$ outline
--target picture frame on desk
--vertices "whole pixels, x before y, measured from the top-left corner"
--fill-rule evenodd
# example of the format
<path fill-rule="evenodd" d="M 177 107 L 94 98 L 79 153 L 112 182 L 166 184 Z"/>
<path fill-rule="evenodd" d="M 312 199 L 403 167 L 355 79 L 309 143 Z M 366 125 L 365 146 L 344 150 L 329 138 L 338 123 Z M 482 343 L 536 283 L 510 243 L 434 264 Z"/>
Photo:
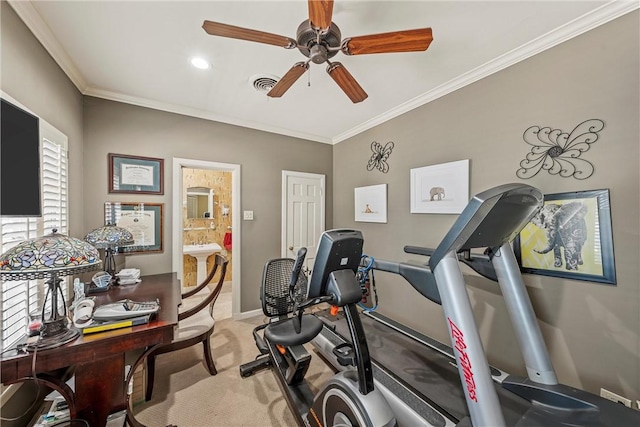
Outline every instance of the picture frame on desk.
<path fill-rule="evenodd" d="M 108 177 L 109 193 L 138 194 L 164 195 L 164 159 L 108 153 Z"/>
<path fill-rule="evenodd" d="M 134 254 L 142 254 L 163 252 L 163 218 L 164 204 L 160 203 L 132 202 L 105 202 L 105 224 L 114 224 L 129 230 L 133 235 L 135 244 L 127 246 L 122 246 L 117 248 L 117 253 Z"/>

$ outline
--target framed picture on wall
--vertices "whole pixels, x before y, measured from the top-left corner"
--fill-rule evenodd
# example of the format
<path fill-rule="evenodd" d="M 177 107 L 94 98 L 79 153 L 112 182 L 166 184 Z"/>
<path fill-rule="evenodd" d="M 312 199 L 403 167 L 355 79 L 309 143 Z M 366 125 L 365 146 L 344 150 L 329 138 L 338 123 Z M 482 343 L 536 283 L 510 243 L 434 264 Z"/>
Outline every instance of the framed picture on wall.
<path fill-rule="evenodd" d="M 410 174 L 410 183 L 411 201 L 410 213 L 460 214 L 469 201 L 469 159 L 411 169 Z"/>
<path fill-rule="evenodd" d="M 131 232 L 134 238 L 134 244 L 129 246 L 118 247 L 118 253 L 140 253 L 163 252 L 163 204 L 153 203 L 105 202 L 105 224 L 113 224 L 125 228 Z"/>
<path fill-rule="evenodd" d="M 151 194 L 160 195 L 164 194 L 164 159 L 108 153 L 108 177 L 109 193 Z"/>
<path fill-rule="evenodd" d="M 387 223 L 387 184 L 380 184 L 370 186 L 354 188 L 355 222 L 366 222 Z"/>
<path fill-rule="evenodd" d="M 609 190 L 595 190 L 544 195 L 544 204 L 540 211 L 520 233 L 514 241 L 514 251 L 521 271 L 526 273 L 589 281 L 616 285 L 616 278 L 609 196 Z"/>

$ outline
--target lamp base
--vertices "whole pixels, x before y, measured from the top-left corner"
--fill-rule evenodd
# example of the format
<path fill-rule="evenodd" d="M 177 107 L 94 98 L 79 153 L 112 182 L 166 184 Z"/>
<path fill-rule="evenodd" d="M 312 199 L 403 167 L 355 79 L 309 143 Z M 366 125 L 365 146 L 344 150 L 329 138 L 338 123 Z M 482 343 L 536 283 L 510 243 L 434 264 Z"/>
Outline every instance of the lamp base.
<path fill-rule="evenodd" d="M 66 317 L 60 317 L 56 319 L 48 319 L 44 321 L 40 333 L 41 337 L 52 337 L 61 335 L 65 333 L 68 329 L 68 322 Z"/>
<path fill-rule="evenodd" d="M 47 282 L 48 289 L 43 302 L 42 311 L 42 316 L 43 321 L 39 339 L 35 342 L 27 345 L 26 350 L 32 351 L 48 349 L 58 347 L 76 339 L 80 335 L 80 331 L 74 327 L 69 327 L 69 322 L 66 313 L 66 304 L 60 283 L 63 280 L 53 275 Z M 51 309 L 48 319 L 45 319 L 45 309 L 49 300 Z M 58 295 L 61 299 L 61 310 L 58 302 Z"/>
<path fill-rule="evenodd" d="M 41 335 L 37 341 L 26 346 L 26 350 L 29 351 L 44 350 L 59 347 L 76 339 L 80 335 L 80 331 L 74 327 L 68 328 L 65 325 L 64 329 L 60 329 L 56 334 L 52 335 L 50 333 L 44 334 L 44 328 L 41 332 Z"/>

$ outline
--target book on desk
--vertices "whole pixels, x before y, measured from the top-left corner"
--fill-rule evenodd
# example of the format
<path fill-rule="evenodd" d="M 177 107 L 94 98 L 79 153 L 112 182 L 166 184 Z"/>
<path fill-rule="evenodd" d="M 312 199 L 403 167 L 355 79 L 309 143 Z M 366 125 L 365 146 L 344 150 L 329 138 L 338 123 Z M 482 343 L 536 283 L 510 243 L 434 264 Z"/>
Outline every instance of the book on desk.
<path fill-rule="evenodd" d="M 125 319 L 102 321 L 95 321 L 91 324 L 81 329 L 84 335 L 89 334 L 124 328 L 136 326 L 145 324 L 149 323 L 151 316 L 152 315 L 148 314 Z"/>

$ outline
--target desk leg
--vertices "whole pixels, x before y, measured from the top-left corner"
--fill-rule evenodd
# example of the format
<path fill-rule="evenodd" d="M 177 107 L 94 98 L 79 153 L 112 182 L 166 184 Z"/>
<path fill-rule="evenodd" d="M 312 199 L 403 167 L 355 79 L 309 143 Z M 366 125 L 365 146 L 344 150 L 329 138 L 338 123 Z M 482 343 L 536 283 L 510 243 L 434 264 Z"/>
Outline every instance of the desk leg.
<path fill-rule="evenodd" d="M 78 414 L 78 418 L 86 420 L 93 427 L 102 427 L 106 425 L 106 420 L 109 414 L 116 411 L 125 409 L 126 403 L 125 382 L 124 378 L 125 358 L 124 353 L 76 366 L 75 375 L 76 398 Z"/>

